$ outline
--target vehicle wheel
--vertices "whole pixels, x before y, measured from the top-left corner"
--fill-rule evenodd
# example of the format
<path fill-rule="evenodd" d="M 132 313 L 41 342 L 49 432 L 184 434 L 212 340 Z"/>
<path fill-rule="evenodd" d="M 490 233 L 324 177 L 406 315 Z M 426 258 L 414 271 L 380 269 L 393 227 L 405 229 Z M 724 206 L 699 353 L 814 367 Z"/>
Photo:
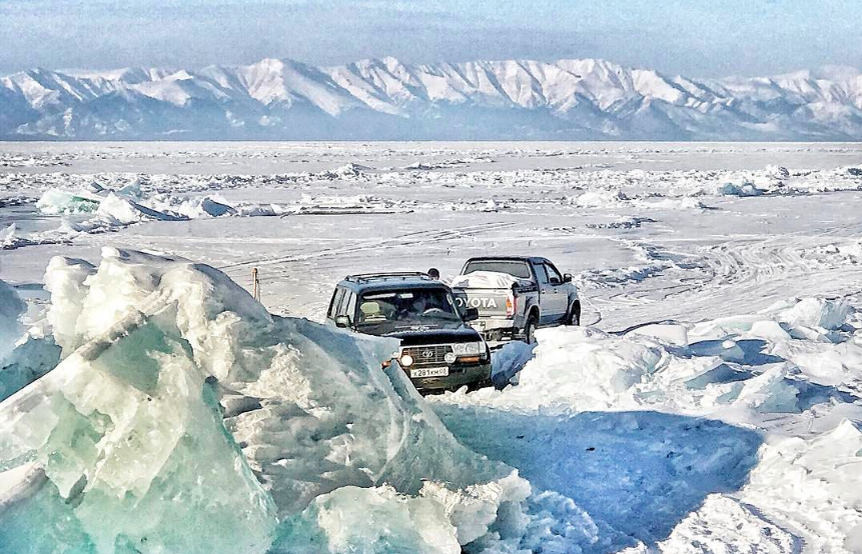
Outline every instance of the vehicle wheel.
<path fill-rule="evenodd" d="M 528 344 L 535 344 L 535 332 L 538 326 L 538 323 L 535 316 L 530 316 L 525 326 L 524 333 L 524 341 Z"/>
<path fill-rule="evenodd" d="M 565 325 L 570 326 L 580 326 L 580 309 L 578 304 L 574 304 L 569 308 L 569 313 L 566 319 Z"/>

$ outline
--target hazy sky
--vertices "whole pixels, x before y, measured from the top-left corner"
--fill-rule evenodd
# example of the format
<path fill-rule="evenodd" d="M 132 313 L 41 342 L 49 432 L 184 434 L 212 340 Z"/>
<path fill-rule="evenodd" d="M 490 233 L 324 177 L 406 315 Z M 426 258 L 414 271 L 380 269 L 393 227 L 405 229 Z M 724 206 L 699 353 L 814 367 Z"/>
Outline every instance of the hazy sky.
<path fill-rule="evenodd" d="M 58 68 L 110 68 L 134 65 L 199 68 L 210 64 L 245 64 L 267 57 L 291 58 L 315 64 L 337 64 L 370 57 L 394 56 L 408 62 L 461 61 L 474 59 L 600 57 L 626 65 L 641 66 L 696 77 L 769 74 L 833 64 L 862 67 L 862 0 L 600 0 L 590 1 L 516 0 L 494 2 L 485 0 L 347 1 L 253 0 L 0 0 L 0 74 L 33 67 Z"/>

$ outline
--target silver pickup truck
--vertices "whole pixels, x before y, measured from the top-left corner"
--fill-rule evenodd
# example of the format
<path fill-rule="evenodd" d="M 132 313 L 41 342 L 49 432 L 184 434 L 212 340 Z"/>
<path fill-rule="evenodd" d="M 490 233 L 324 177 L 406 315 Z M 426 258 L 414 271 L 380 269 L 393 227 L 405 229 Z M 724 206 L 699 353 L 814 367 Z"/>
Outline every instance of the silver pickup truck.
<path fill-rule="evenodd" d="M 460 308 L 476 308 L 480 317 L 470 323 L 492 347 L 509 340 L 522 340 L 529 343 L 533 342 L 535 330 L 540 327 L 563 325 L 578 325 L 580 321 L 581 307 L 576 286 L 572 282 L 571 274 L 561 274 L 549 260 L 539 257 L 479 257 L 469 259 L 463 267 L 460 276 L 453 280 L 453 290 Z M 501 277 L 495 280 L 494 275 Z"/>

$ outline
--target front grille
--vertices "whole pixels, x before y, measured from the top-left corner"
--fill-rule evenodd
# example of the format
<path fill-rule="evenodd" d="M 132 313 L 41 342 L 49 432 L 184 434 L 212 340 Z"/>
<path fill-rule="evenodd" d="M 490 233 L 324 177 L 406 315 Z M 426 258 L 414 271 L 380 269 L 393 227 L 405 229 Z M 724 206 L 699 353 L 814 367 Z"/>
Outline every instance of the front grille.
<path fill-rule="evenodd" d="M 414 359 L 414 365 L 410 367 L 422 367 L 446 365 L 445 355 L 453 351 L 450 345 L 430 345 L 428 346 L 421 346 L 407 347 L 403 349 L 402 354 L 408 354 Z"/>

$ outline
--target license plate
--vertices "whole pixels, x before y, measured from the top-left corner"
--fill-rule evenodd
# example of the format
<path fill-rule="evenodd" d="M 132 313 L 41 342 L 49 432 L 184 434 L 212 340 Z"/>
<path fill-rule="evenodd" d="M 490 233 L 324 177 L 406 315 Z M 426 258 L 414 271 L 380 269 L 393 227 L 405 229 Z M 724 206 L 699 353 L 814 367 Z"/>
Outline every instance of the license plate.
<path fill-rule="evenodd" d="M 432 368 L 424 368 L 414 369 L 410 371 L 411 378 L 438 377 L 444 377 L 449 375 L 449 367 L 434 367 Z"/>

